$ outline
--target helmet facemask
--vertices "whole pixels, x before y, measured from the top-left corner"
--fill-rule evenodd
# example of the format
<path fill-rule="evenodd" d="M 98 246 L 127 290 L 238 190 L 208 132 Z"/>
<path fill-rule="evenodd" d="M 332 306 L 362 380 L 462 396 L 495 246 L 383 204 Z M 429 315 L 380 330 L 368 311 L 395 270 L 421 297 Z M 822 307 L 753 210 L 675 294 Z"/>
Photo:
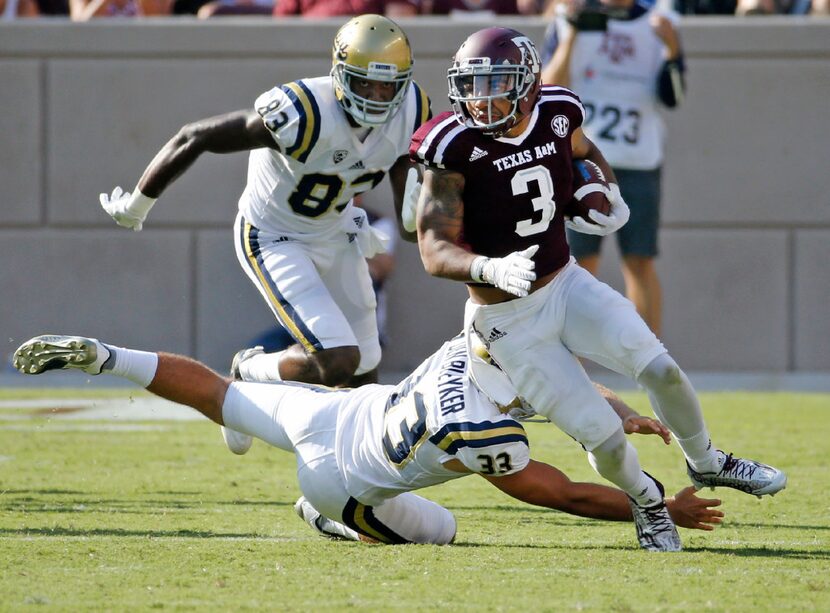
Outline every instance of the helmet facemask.
<path fill-rule="evenodd" d="M 514 126 L 519 118 L 519 102 L 528 95 L 535 82 L 535 77 L 528 66 L 511 64 L 499 65 L 491 65 L 489 57 L 463 59 L 456 62 L 448 71 L 448 85 L 449 97 L 459 121 L 463 116 L 463 124 L 492 136 L 500 136 Z M 494 114 L 494 103 L 497 99 L 510 101 L 509 109 L 505 112 L 501 110 Z M 478 103 L 486 101 L 486 110 Z M 471 111 L 470 105 L 474 105 L 475 110 Z"/>
<path fill-rule="evenodd" d="M 381 125 L 389 121 L 403 101 L 411 81 L 412 68 L 399 72 L 396 65 L 371 61 L 366 68 L 339 62 L 333 66 L 331 73 L 336 90 L 342 91 L 341 104 L 357 123 L 365 127 L 371 127 Z M 376 81 L 393 84 L 395 89 L 394 96 L 388 101 L 379 101 L 361 96 L 355 92 L 354 83 L 358 80 L 365 80 Z"/>

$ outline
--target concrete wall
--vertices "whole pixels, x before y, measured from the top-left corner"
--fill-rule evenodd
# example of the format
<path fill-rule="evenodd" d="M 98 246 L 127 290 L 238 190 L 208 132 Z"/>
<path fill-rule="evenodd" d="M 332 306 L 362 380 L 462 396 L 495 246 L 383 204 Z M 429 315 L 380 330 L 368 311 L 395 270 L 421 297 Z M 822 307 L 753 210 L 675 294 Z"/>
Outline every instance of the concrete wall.
<path fill-rule="evenodd" d="M 327 72 L 330 40 L 340 21 L 274 23 L 268 19 L 200 23 L 183 19 L 67 25 L 62 22 L 0 24 L 0 351 L 7 353 L 30 334 L 52 331 L 96 335 L 116 343 L 188 353 L 224 370 L 232 353 L 271 322 L 271 316 L 235 262 L 230 228 L 245 175 L 245 155 L 205 156 L 162 197 L 141 234 L 120 229 L 100 210 L 97 194 L 119 184 L 130 190 L 152 155 L 185 121 L 251 105 L 257 94 L 280 82 Z M 824 180 L 830 168 L 830 20 L 770 19 L 686 19 L 681 26 L 689 63 L 689 93 L 685 108 L 670 114 L 660 267 L 665 293 L 665 342 L 684 367 L 701 370 L 830 371 L 830 272 L 830 196 Z M 383 367 L 390 371 L 408 369 L 460 327 L 464 287 L 426 277 L 414 246 L 401 245 L 399 269 L 390 284 L 391 343 Z M 431 19 L 404 22 L 417 56 L 416 77 L 433 98 L 437 111 L 446 108 L 444 73 L 450 57 L 464 36 L 484 25 Z M 608 242 L 602 275 L 620 287 L 613 244 Z M 501 20 L 541 41 L 543 24 L 535 21 Z M 373 201 L 383 207 L 388 199 L 381 189 Z"/>

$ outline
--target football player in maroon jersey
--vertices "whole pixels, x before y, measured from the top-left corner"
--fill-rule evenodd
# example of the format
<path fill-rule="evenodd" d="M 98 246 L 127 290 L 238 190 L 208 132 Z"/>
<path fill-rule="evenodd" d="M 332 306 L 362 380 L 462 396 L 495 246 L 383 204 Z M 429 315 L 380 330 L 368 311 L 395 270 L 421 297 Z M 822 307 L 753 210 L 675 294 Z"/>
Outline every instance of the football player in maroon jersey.
<path fill-rule="evenodd" d="M 461 45 L 447 74 L 453 112 L 439 115 L 416 131 L 409 150 L 413 159 L 426 167 L 417 213 L 418 243 L 426 270 L 432 275 L 466 282 L 470 295 L 465 314 L 465 331 L 480 336 L 494 362 L 507 374 L 528 403 L 584 446 L 596 471 L 630 495 L 641 545 L 647 549 L 673 551 L 681 546 L 664 506 L 662 485 L 641 470 L 635 449 L 627 443 L 615 414 L 592 385 L 576 356 L 588 358 L 637 381 L 648 391 L 655 413 L 675 435 L 686 458 L 689 474 L 695 486 L 728 486 L 756 495 L 774 494 L 786 486 L 786 474 L 772 467 L 725 454 L 712 445 L 695 392 L 686 377 L 628 300 L 578 266 L 570 257 L 564 231 L 566 224 L 577 231 L 605 235 L 624 225 L 629 214 L 609 165 L 581 128 L 585 113 L 578 96 L 566 88 L 541 85 L 539 56 L 532 42 L 516 30 L 494 27 L 475 32 Z M 610 214 L 590 211 L 591 220 L 566 220 L 561 209 L 572 197 L 572 159 L 588 158 L 601 167 L 609 182 Z"/>

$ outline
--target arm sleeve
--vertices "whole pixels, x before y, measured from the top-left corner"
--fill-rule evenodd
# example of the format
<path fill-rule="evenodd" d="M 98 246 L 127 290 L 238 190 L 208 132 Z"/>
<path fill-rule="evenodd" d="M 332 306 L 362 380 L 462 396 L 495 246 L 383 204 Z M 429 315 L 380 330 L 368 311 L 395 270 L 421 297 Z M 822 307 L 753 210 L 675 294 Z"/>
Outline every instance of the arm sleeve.
<path fill-rule="evenodd" d="M 685 92 L 685 65 L 683 56 L 681 55 L 675 60 L 665 61 L 658 75 L 657 84 L 657 93 L 660 100 L 667 108 L 676 108 L 682 102 Z"/>

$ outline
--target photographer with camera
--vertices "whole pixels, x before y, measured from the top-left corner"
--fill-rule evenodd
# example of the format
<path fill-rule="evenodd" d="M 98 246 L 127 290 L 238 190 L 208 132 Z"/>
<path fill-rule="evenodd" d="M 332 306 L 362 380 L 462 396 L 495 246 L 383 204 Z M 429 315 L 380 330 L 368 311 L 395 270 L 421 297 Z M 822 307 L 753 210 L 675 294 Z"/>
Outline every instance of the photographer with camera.
<path fill-rule="evenodd" d="M 624 199 L 630 207 L 631 218 L 616 234 L 622 257 L 622 269 L 628 297 L 654 333 L 660 336 L 661 318 L 661 288 L 653 262 L 658 252 L 657 238 L 662 165 L 664 150 L 664 125 L 658 110 L 660 103 L 669 108 L 677 107 L 683 95 L 683 55 L 676 27 L 678 15 L 659 10 L 643 0 L 564 0 L 556 6 L 555 16 L 547 30 L 542 48 L 543 82 L 568 87 L 580 95 L 586 115 L 583 127 L 587 136 L 599 147 L 615 172 Z M 601 237 L 568 231 L 568 239 L 572 253 L 583 267 L 595 274 L 598 269 Z"/>

